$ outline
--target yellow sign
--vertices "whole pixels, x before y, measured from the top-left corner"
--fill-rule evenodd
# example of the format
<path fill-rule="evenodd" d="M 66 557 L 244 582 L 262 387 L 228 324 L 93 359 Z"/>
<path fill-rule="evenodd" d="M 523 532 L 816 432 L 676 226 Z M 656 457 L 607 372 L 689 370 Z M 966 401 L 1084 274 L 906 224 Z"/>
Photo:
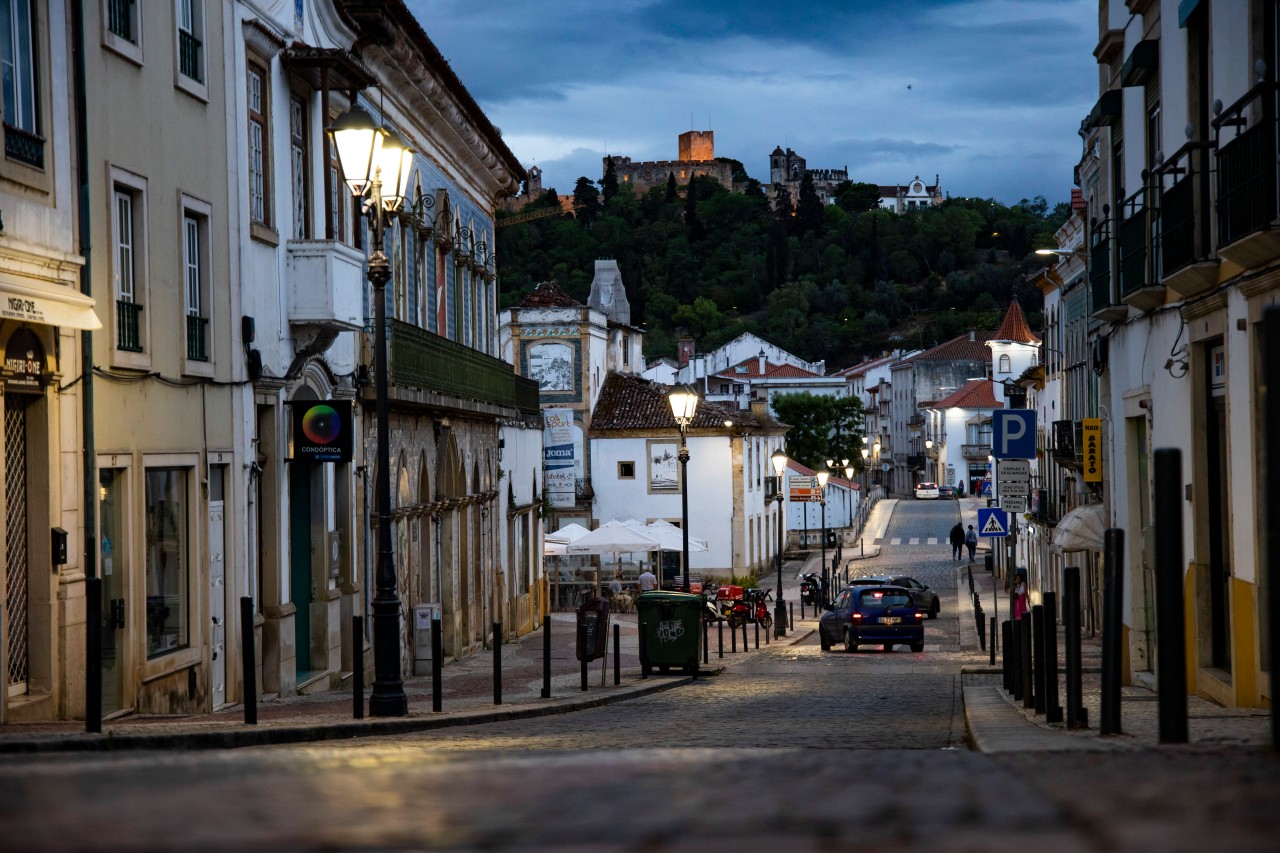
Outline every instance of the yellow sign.
<path fill-rule="evenodd" d="M 1102 482 L 1103 478 L 1102 467 L 1102 436 L 1101 419 L 1095 418 L 1084 418 L 1082 422 L 1082 440 L 1083 478 L 1086 483 Z"/>

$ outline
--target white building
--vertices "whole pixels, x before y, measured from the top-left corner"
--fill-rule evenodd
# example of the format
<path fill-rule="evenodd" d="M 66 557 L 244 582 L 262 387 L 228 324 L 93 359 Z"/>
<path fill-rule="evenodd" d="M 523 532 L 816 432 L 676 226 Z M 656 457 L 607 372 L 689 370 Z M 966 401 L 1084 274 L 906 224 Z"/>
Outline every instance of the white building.
<path fill-rule="evenodd" d="M 1004 404 L 996 399 L 992 380 L 974 379 L 968 381 L 960 388 L 943 398 L 927 405 L 924 410 L 926 420 L 924 439 L 932 444 L 924 450 L 927 458 L 923 480 L 960 487 L 966 495 L 981 495 L 985 481 L 989 478 L 988 458 L 991 453 L 991 414 L 994 409 L 1003 408 Z"/>
<path fill-rule="evenodd" d="M 879 207 L 900 214 L 923 209 L 928 207 L 941 205 L 944 199 L 938 176 L 935 176 L 935 184 L 927 186 L 917 174 L 911 181 L 902 185 L 879 185 L 880 198 Z"/>

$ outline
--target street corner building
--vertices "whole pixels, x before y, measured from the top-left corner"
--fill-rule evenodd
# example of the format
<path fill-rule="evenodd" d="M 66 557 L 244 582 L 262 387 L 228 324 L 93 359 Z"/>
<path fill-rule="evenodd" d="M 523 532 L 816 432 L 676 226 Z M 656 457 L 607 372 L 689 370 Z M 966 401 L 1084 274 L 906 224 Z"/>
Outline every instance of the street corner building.
<path fill-rule="evenodd" d="M 353 637 L 352 615 L 369 615 L 377 539 L 373 289 L 367 274 L 371 240 L 368 210 L 346 185 L 328 127 L 350 108 L 362 108 L 407 143 L 405 201 L 387 217 L 383 246 L 392 271 L 386 289 L 391 505 L 402 674 L 412 671 L 415 610 L 440 616 L 446 656 L 462 657 L 490 642 L 494 622 L 510 633 L 533 630 L 546 610 L 540 573 L 541 429 L 536 386 L 499 357 L 493 210 L 524 178 L 522 166 L 401 0 L 375 4 L 342 0 L 273 5 L 187 0 L 163 8 L 141 3 L 56 3 L 25 0 L 6 25 L 5 41 L 22 45 L 3 90 L 6 152 L 0 163 L 0 346 L 4 346 L 4 586 L 0 720 L 75 719 L 88 713 L 202 714 L 241 701 L 249 677 L 263 696 L 340 688 L 372 636 Z M 241 671 L 242 643 L 251 630 L 257 651 L 252 673 Z M 89 592 L 101 584 L 100 607 L 88 613 Z"/>

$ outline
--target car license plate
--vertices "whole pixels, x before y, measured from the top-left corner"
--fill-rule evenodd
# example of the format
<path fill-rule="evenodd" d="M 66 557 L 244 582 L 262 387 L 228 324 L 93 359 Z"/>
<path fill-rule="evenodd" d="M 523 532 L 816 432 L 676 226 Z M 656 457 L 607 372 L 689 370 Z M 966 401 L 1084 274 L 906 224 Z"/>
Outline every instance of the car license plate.
<path fill-rule="evenodd" d="M 901 617 L 887 616 L 879 617 L 879 624 L 899 624 L 901 621 Z"/>

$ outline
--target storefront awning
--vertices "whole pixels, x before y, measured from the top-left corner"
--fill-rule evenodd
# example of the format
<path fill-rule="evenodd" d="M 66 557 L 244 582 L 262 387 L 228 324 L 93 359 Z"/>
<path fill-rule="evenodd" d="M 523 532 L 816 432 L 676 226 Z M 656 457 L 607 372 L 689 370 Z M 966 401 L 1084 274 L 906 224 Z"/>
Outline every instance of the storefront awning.
<path fill-rule="evenodd" d="M 1052 547 L 1058 552 L 1077 551 L 1103 551 L 1103 534 L 1107 524 L 1104 506 L 1098 503 L 1077 507 L 1063 516 L 1054 530 L 1052 542 Z"/>
<path fill-rule="evenodd" d="M 84 330 L 102 329 L 102 324 L 94 312 L 94 300 L 68 288 L 54 285 L 42 285 L 31 282 L 18 283 L 11 281 L 0 280 L 0 319 L 4 319 Z"/>

